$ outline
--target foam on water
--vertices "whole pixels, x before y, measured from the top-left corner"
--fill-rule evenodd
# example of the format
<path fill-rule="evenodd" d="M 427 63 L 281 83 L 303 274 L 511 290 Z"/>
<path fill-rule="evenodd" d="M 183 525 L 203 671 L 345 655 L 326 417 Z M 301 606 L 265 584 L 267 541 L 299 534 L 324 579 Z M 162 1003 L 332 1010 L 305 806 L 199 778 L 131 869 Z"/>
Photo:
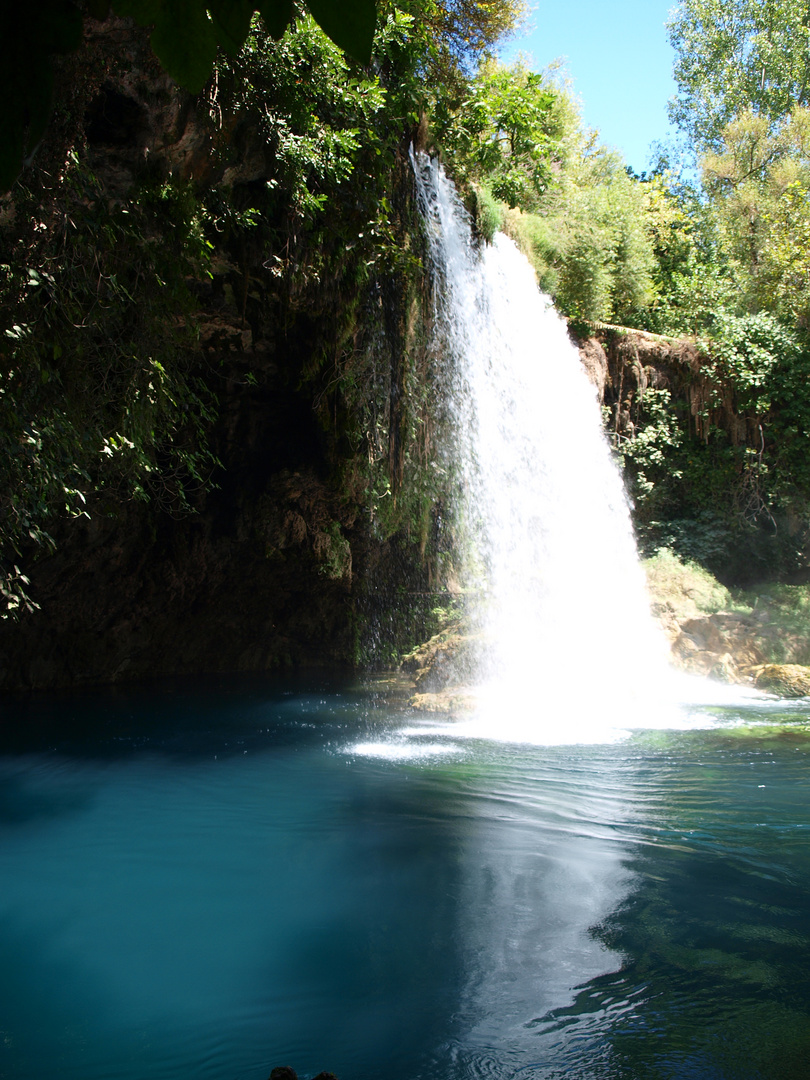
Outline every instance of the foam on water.
<path fill-rule="evenodd" d="M 352 754 L 368 757 L 399 761 L 407 761 L 432 758 L 437 756 L 455 753 L 457 749 L 450 743 L 425 743 L 409 741 L 408 737 L 415 734 L 421 736 L 426 732 L 409 730 L 400 733 L 400 737 L 395 737 L 389 740 L 359 742 L 351 745 L 350 750 Z"/>

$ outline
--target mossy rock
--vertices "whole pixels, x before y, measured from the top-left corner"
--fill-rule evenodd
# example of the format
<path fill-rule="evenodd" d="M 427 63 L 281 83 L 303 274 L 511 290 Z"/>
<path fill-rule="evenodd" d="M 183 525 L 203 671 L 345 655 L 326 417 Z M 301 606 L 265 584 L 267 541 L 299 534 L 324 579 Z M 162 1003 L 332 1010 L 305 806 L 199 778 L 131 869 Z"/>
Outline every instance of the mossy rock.
<path fill-rule="evenodd" d="M 427 692 L 415 693 L 409 700 L 410 707 L 423 712 L 445 714 L 466 714 L 474 711 L 477 703 L 475 696 L 472 692 L 457 688 L 434 692 Z"/>
<path fill-rule="evenodd" d="M 415 689 L 421 693 L 432 693 L 453 686 L 467 686 L 474 681 L 482 646 L 481 636 L 467 632 L 462 621 L 456 621 L 403 658 L 399 670 L 414 676 Z"/>
<path fill-rule="evenodd" d="M 456 642 L 467 635 L 461 619 L 455 619 L 424 643 L 418 646 L 402 657 L 400 664 L 400 670 L 409 673 L 418 673 L 429 667 L 435 659 L 437 653 L 442 650 L 455 647 Z"/>
<path fill-rule="evenodd" d="M 749 669 L 754 684 L 758 689 L 788 698 L 797 698 L 810 696 L 810 667 L 792 664 L 765 664 Z"/>

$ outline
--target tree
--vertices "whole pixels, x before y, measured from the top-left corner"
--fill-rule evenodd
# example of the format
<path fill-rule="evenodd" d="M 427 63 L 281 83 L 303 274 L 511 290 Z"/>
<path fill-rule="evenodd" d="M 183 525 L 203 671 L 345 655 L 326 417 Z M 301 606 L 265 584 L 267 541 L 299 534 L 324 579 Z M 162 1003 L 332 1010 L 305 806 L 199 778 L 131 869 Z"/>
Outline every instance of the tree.
<path fill-rule="evenodd" d="M 559 192 L 552 200 L 550 222 L 558 240 L 556 299 L 565 313 L 576 319 L 619 322 L 628 325 L 639 325 L 640 314 L 653 299 L 653 240 L 646 204 L 645 185 L 629 176 L 621 159 L 614 153 L 592 139 L 585 141 L 580 154 L 573 157 L 563 172 Z"/>
<path fill-rule="evenodd" d="M 53 99 L 53 58 L 75 52 L 81 44 L 85 18 L 104 20 L 112 13 L 133 18 L 141 26 L 152 27 L 151 42 L 153 51 L 169 75 L 185 89 L 198 94 L 211 76 L 219 48 L 234 59 L 246 41 L 255 12 L 259 14 L 269 35 L 279 41 L 304 5 L 323 31 L 352 59 L 364 66 L 371 63 L 378 9 L 377 0 L 38 0 L 30 4 L 5 0 L 0 11 L 0 91 L 4 105 L 4 122 L 0 130 L 0 193 L 8 190 L 36 149 L 48 123 Z M 456 83 L 508 34 L 525 13 L 524 0 L 401 0 L 396 9 L 390 0 L 379 0 L 384 18 L 412 17 L 421 37 L 423 71 L 442 84 Z"/>
<path fill-rule="evenodd" d="M 770 123 L 777 123 L 796 106 L 810 105 L 810 4 L 805 0 L 683 0 L 669 23 L 669 37 L 677 55 L 673 71 L 679 92 L 670 104 L 670 117 L 689 137 L 698 151 L 720 148 L 723 128 L 747 108 Z"/>
<path fill-rule="evenodd" d="M 721 150 L 705 155 L 701 163 L 705 188 L 711 199 L 724 247 L 729 256 L 737 287 L 737 306 L 744 311 L 768 310 L 804 328 L 810 324 L 810 294 L 808 248 L 810 233 L 810 109 L 796 107 L 777 128 L 749 109 L 723 129 Z"/>
<path fill-rule="evenodd" d="M 521 60 L 507 67 L 494 59 L 486 59 L 460 105 L 443 125 L 444 140 L 465 177 L 480 182 L 485 181 L 495 198 L 515 207 L 530 210 L 535 208 L 552 178 L 551 161 L 560 154 L 559 141 L 562 131 L 555 105 L 557 96 L 542 75 L 529 70 Z"/>

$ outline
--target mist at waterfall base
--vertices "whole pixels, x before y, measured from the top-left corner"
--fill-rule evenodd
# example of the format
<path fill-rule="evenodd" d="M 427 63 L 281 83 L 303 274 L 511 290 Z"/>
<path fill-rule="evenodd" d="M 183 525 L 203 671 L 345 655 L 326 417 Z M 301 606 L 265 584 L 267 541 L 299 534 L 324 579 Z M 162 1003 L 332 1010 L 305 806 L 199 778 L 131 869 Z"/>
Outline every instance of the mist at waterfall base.
<path fill-rule="evenodd" d="M 454 458 L 471 531 L 470 592 L 481 596 L 482 635 L 491 646 L 476 717 L 438 725 L 391 698 L 389 689 L 313 677 L 201 679 L 6 700 L 0 713 L 0 1079 L 9 1080 L 265 1080 L 274 1065 L 290 1064 L 306 1080 L 323 1070 L 354 1080 L 806 1080 L 810 1048 L 810 822 L 805 794 L 810 773 L 809 706 L 732 695 L 682 708 L 673 706 L 647 615 L 623 493 L 601 437 L 592 391 L 569 370 L 537 373 L 547 349 L 514 350 L 510 328 L 545 308 L 515 251 L 502 239 L 478 258 L 441 173 L 421 162 L 424 208 L 439 240 L 434 248 L 442 348 L 471 362 L 450 366 Z M 552 317 L 543 334 L 565 347 L 563 330 Z M 587 416 L 587 431 L 571 431 L 572 407 Z M 554 454 L 538 460 L 538 432 Z"/>

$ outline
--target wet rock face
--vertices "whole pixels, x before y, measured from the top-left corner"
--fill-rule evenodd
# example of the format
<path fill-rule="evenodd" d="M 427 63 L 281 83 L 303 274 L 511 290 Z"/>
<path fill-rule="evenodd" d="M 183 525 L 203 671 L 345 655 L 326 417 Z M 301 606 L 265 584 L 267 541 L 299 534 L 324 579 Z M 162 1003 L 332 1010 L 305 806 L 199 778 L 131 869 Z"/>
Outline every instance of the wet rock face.
<path fill-rule="evenodd" d="M 670 611 L 658 612 L 662 625 L 670 639 L 672 661 L 675 666 L 692 673 L 712 677 L 726 682 L 752 684 L 761 689 L 787 697 L 804 695 L 802 674 L 810 670 L 806 665 L 810 651 L 808 640 L 796 627 L 785 623 L 766 596 L 754 609 L 747 612 L 722 611 L 712 614 L 691 614 L 678 618 Z"/>
<path fill-rule="evenodd" d="M 426 587 L 418 536 L 394 522 L 383 540 L 370 512 L 369 448 L 357 448 L 356 428 L 367 413 L 385 419 L 386 402 L 396 397 L 387 344 L 374 345 L 375 382 L 358 375 L 350 396 L 341 387 L 342 363 L 362 357 L 379 319 L 379 283 L 362 278 L 278 274 L 262 240 L 240 246 L 215 229 L 209 276 L 188 282 L 194 305 L 192 342 L 184 346 L 189 369 L 204 383 L 213 407 L 204 433 L 219 463 L 212 490 L 190 492 L 194 513 L 133 501 L 109 488 L 90 501 L 87 519 L 53 523 L 55 553 L 24 552 L 20 567 L 31 579 L 30 595 L 40 608 L 0 625 L 0 689 L 43 689 L 200 672 L 260 671 L 299 666 L 354 665 L 364 620 L 372 622 L 369 580 L 384 581 L 392 594 L 404 579 L 415 596 Z M 174 86 L 151 55 L 148 33 L 129 20 L 112 17 L 100 24 L 87 19 L 86 65 L 68 133 L 113 206 L 127 199 L 142 180 L 161 182 L 168 177 L 194 182 L 194 193 L 238 188 L 233 206 L 254 206 L 252 185 L 263 192 L 278 168 L 267 141 L 241 114 L 220 129 L 210 94 L 195 98 Z M 270 203 L 266 220 L 279 250 L 286 250 L 287 211 L 274 211 Z M 393 168 L 392 179 L 410 191 L 412 174 L 406 154 Z M 422 316 L 419 297 L 414 297 L 402 329 L 409 334 Z M 395 226 L 405 238 L 414 222 L 405 203 Z M 309 239 L 294 236 L 302 259 Z M 334 369 L 319 368 L 327 354 Z"/>
<path fill-rule="evenodd" d="M 210 172 L 210 125 L 206 124 L 191 95 L 174 84 L 152 54 L 148 32 L 138 27 L 131 19 L 112 16 L 100 22 L 87 18 L 85 25 L 85 54 L 95 59 L 98 71 L 104 74 L 87 101 L 84 116 L 84 127 L 87 162 L 91 169 L 103 178 L 107 192 L 113 199 L 128 192 L 148 161 L 157 161 L 165 169 L 186 178 L 208 178 L 205 174 Z"/>
<path fill-rule="evenodd" d="M 349 664 L 352 657 L 352 528 L 336 494 L 309 470 L 282 472 L 265 482 L 265 495 L 255 499 L 245 495 L 251 486 L 245 477 L 213 493 L 199 514 L 179 521 L 166 516 L 156 518 L 147 507 L 132 504 L 115 508 L 115 518 L 98 510 L 88 521 L 76 523 L 54 555 L 36 565 L 37 597 L 42 607 L 16 624 L 0 623 L 0 688 L 40 689 L 197 672 L 277 670 L 293 666 Z"/>
<path fill-rule="evenodd" d="M 431 649 L 429 659 L 419 668 L 414 685 L 419 693 L 427 693 L 470 684 L 474 678 L 479 642 L 474 638 L 458 634 Z"/>
<path fill-rule="evenodd" d="M 689 618 L 682 621 L 674 627 L 675 635 L 671 647 L 672 656 L 676 666 L 695 674 L 710 676 L 731 682 L 747 681 L 747 670 L 750 666 L 762 663 L 765 658 L 757 634 L 756 621 L 748 617 L 732 613 L 718 613 Z"/>
<path fill-rule="evenodd" d="M 400 667 L 402 671 L 412 676 L 416 689 L 423 693 L 468 685 L 473 681 L 482 646 L 481 637 L 470 632 L 461 621 L 455 621 L 403 658 Z"/>
<path fill-rule="evenodd" d="M 608 359 L 604 349 L 597 338 L 589 338 L 581 344 L 579 349 L 581 362 L 590 382 L 594 385 L 600 404 L 604 401 L 606 383 L 608 376 Z"/>
<path fill-rule="evenodd" d="M 455 715 L 469 713 L 476 709 L 477 699 L 473 692 L 456 689 L 447 689 L 431 693 L 414 693 L 409 700 L 409 704 L 412 708 L 422 712 L 446 715 Z"/>

